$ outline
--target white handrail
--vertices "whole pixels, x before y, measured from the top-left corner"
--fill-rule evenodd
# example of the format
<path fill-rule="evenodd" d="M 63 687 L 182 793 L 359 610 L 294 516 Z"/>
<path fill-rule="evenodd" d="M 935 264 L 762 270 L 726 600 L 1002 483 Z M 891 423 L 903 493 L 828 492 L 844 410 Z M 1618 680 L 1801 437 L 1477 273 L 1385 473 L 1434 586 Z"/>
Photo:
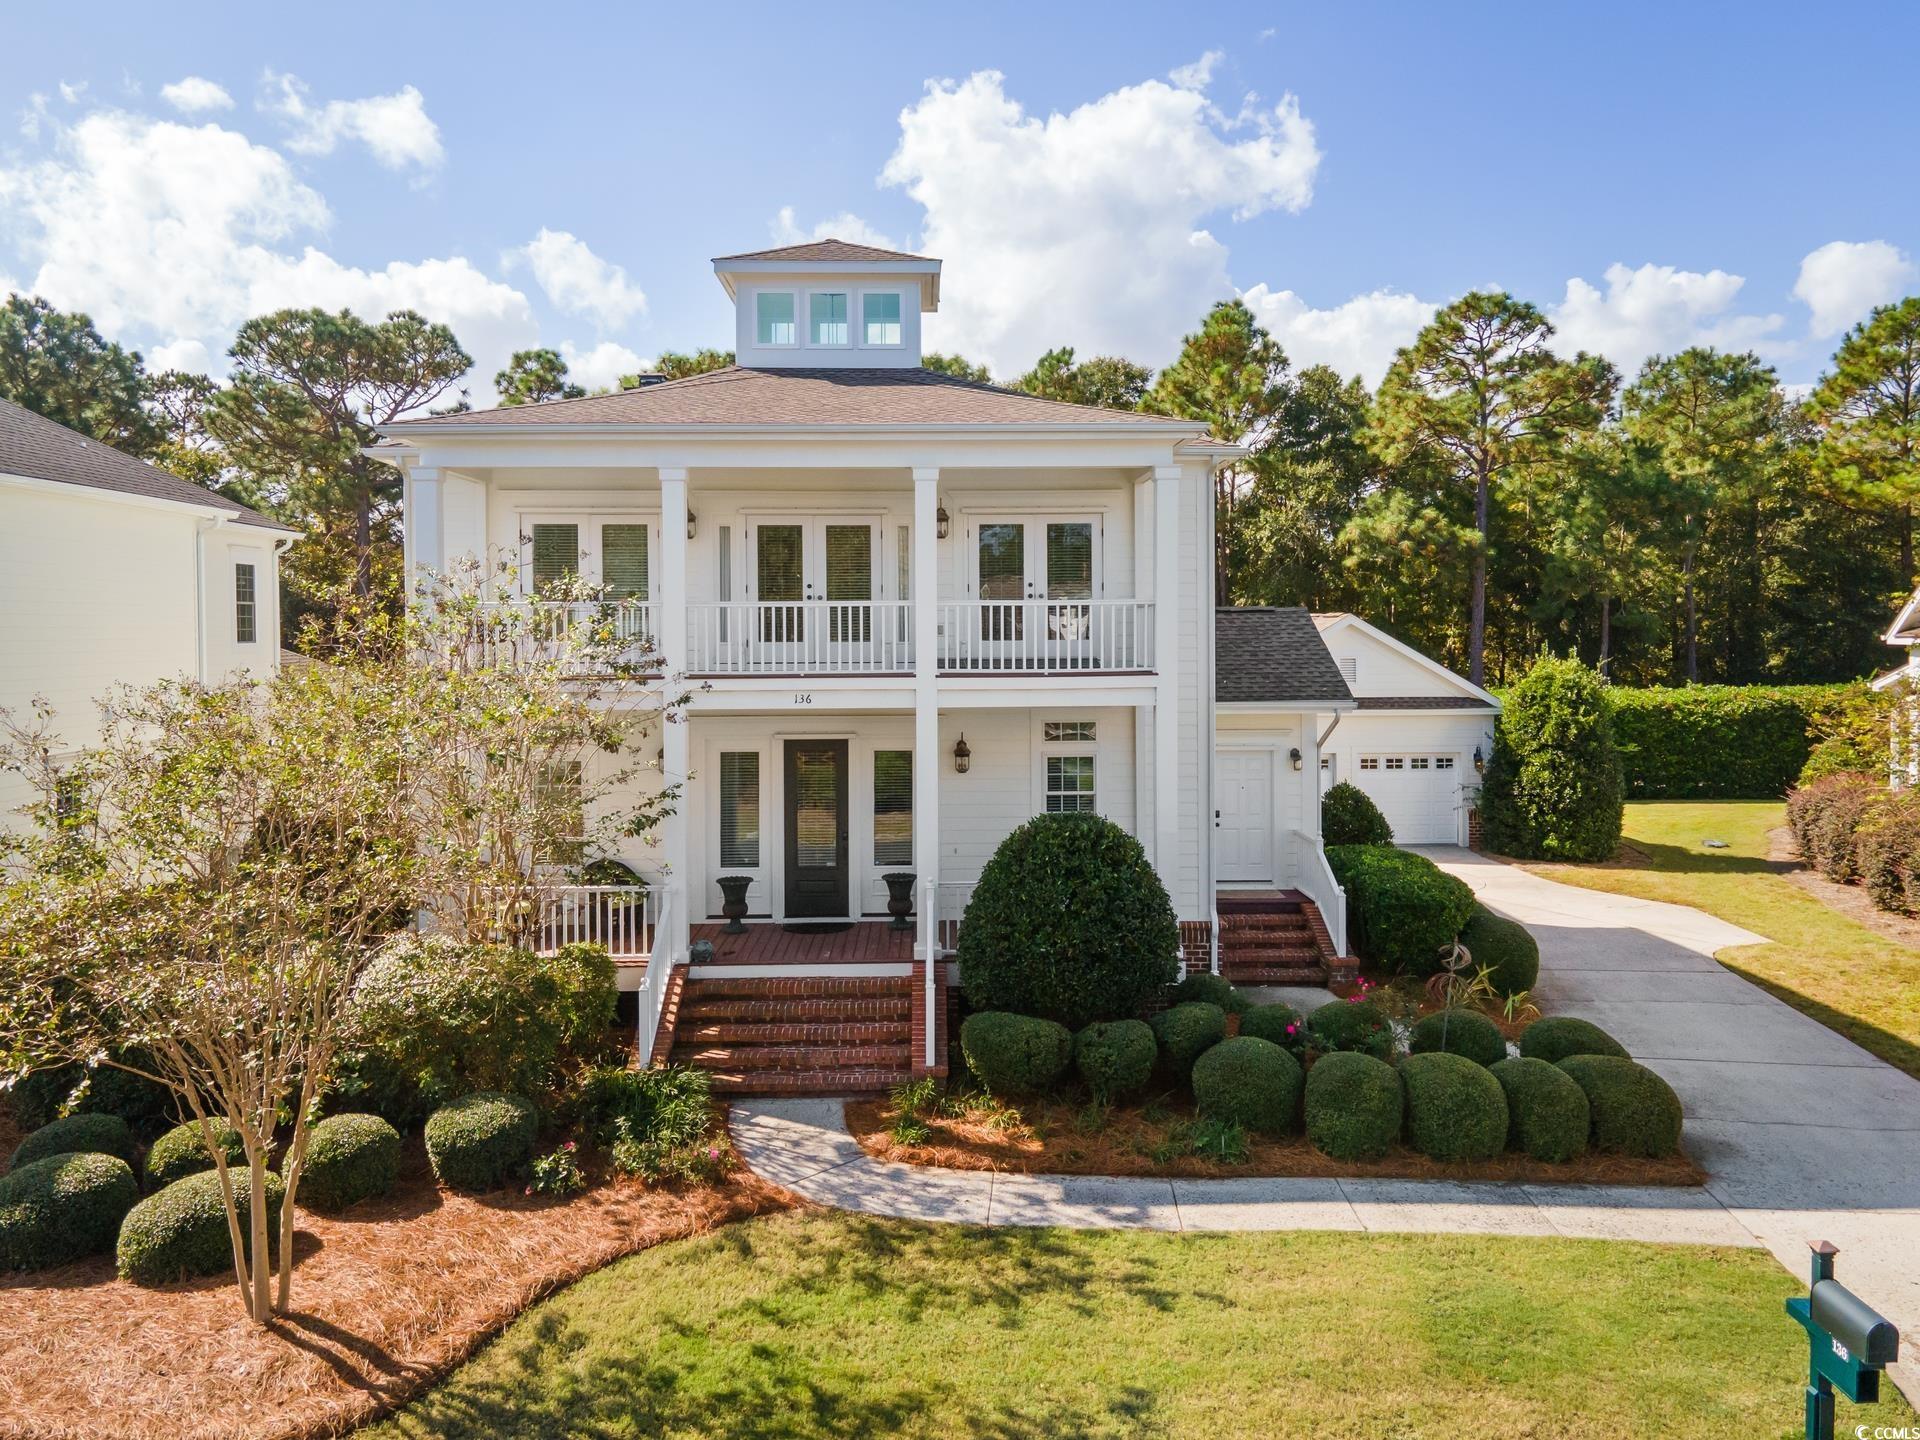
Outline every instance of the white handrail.
<path fill-rule="evenodd" d="M 642 1068 L 651 1064 L 660 1021 L 663 1015 L 668 980 L 674 963 L 669 944 L 659 943 L 651 947 L 637 1000 L 636 1062 Z M 658 894 L 654 935 L 656 941 L 671 934 L 671 893 L 662 889 Z"/>
<path fill-rule="evenodd" d="M 1295 829 L 1291 834 L 1300 862 L 1299 889 L 1315 902 L 1328 928 L 1336 955 L 1345 957 L 1348 953 L 1346 893 L 1333 874 L 1319 837 Z"/>
<path fill-rule="evenodd" d="M 687 670 L 693 674 L 746 675 L 911 673 L 914 667 L 912 609 L 908 602 L 811 600 L 770 602 L 701 602 L 687 605 Z"/>
<path fill-rule="evenodd" d="M 939 605 L 938 669 L 944 673 L 1081 673 L 1149 671 L 1153 670 L 1153 602 L 1138 600 L 1048 600 L 946 602 Z"/>
<path fill-rule="evenodd" d="M 924 956 L 923 1012 L 924 1018 L 924 1065 L 930 1071 L 937 1065 L 937 983 L 936 974 L 940 961 L 938 886 L 931 878 L 921 882 L 922 923 L 927 939 Z"/>

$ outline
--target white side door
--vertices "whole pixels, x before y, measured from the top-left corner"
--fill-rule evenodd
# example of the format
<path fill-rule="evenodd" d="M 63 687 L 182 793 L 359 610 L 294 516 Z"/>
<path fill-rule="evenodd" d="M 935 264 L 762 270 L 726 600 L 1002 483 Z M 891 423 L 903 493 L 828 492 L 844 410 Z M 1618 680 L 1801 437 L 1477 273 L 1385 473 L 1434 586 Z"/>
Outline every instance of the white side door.
<path fill-rule="evenodd" d="M 1215 781 L 1217 879 L 1225 883 L 1273 884 L 1273 752 L 1265 750 L 1221 750 L 1216 752 Z"/>

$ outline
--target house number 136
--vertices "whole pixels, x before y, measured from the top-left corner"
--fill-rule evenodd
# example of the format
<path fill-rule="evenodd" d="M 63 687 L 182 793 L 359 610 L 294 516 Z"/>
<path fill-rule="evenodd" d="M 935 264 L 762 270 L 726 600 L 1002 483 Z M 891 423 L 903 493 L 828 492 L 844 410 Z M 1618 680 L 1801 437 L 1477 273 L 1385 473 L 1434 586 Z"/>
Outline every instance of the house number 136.
<path fill-rule="evenodd" d="M 807 692 L 798 692 L 794 694 L 793 701 L 794 705 L 810 705 L 814 703 L 814 698 L 812 694 Z"/>

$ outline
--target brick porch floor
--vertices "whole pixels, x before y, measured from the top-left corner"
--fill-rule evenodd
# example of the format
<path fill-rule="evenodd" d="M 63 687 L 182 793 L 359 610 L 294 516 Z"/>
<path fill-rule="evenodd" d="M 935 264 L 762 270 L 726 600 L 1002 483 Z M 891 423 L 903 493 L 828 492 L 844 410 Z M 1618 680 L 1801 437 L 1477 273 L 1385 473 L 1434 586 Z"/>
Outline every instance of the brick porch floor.
<path fill-rule="evenodd" d="M 720 923 L 698 923 L 691 926 L 692 941 L 710 940 L 714 947 L 714 963 L 733 964 L 811 966 L 851 963 L 911 963 L 914 958 L 914 930 L 894 931 L 888 921 L 862 921 L 836 934 L 793 934 L 777 923 L 748 923 L 744 934 L 728 935 Z"/>

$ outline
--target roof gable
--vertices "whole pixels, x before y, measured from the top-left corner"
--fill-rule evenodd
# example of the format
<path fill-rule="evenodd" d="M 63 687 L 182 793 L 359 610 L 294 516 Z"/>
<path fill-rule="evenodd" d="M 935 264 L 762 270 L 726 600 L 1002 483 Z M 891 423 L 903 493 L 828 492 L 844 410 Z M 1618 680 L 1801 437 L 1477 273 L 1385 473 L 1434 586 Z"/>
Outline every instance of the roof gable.
<path fill-rule="evenodd" d="M 1366 693 L 1379 688 L 1369 683 L 1365 666 L 1359 667 L 1354 688 L 1364 708 L 1440 708 L 1431 702 L 1450 700 L 1461 707 L 1498 708 L 1498 701 L 1492 694 L 1352 612 L 1315 613 L 1312 621 L 1331 647 L 1378 651 L 1402 669 L 1411 666 L 1425 683 L 1419 686 L 1389 686 L 1389 693 Z M 1381 703 L 1388 700 L 1404 702 L 1397 707 Z"/>
<path fill-rule="evenodd" d="M 1309 612 L 1303 607 L 1221 607 L 1216 609 L 1215 693 L 1218 703 L 1291 705 L 1322 704 L 1330 708 L 1349 709 L 1354 700 Z"/>

